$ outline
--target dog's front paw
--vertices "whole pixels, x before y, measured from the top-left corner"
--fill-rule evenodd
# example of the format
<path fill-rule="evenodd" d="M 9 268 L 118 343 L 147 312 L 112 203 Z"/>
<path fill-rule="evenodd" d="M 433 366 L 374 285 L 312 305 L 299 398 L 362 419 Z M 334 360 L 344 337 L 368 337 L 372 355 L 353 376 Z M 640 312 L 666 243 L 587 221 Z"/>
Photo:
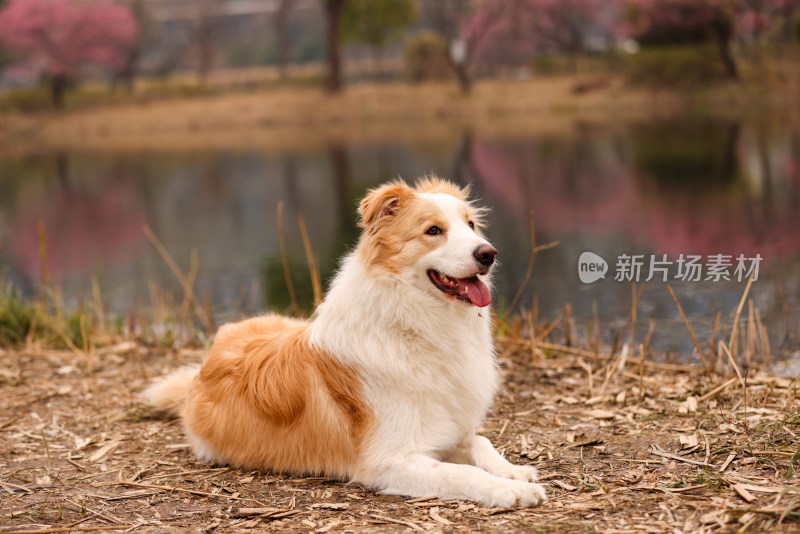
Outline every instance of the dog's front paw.
<path fill-rule="evenodd" d="M 506 508 L 511 508 L 515 506 L 524 507 L 528 507 L 535 506 L 547 500 L 546 492 L 542 486 L 538 484 L 531 483 L 514 480 L 502 480 L 491 486 L 485 500 L 482 500 L 484 504 L 491 507 Z"/>
<path fill-rule="evenodd" d="M 504 478 L 527 482 L 538 482 L 538 472 L 536 468 L 528 465 L 522 466 L 508 463 L 500 468 L 493 471 L 492 474 Z"/>

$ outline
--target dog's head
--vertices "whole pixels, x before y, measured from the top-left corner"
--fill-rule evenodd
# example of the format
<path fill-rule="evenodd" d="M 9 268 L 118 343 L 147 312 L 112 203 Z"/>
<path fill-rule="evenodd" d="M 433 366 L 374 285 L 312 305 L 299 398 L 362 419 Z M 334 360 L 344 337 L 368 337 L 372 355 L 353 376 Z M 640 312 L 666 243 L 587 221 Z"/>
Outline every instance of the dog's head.
<path fill-rule="evenodd" d="M 484 210 L 468 200 L 468 190 L 434 177 L 425 177 L 412 188 L 401 181 L 392 182 L 370 191 L 360 204 L 361 225 L 364 229 L 359 244 L 358 252 L 365 264 L 368 273 L 400 277 L 420 289 L 444 298 L 484 307 L 491 303 L 491 295 L 487 283 L 497 252 L 481 233 Z"/>

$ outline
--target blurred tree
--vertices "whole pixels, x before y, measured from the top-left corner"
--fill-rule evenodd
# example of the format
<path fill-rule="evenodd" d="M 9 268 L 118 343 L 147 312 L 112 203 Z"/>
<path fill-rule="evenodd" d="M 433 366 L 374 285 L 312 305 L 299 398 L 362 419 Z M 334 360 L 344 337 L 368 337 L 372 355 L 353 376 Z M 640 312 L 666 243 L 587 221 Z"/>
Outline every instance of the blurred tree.
<path fill-rule="evenodd" d="M 592 32 L 598 33 L 609 39 L 616 30 L 613 22 L 618 12 L 619 2 L 615 0 L 520 0 L 516 6 L 514 14 L 506 19 L 504 34 L 516 39 L 517 47 L 528 53 L 543 50 L 568 53 L 575 58 L 586 51 L 587 39 Z"/>
<path fill-rule="evenodd" d="M 193 9 L 189 22 L 189 41 L 193 52 L 198 79 L 202 82 L 206 81 L 214 65 L 218 41 L 221 35 L 223 13 L 225 0 L 193 0 L 191 4 Z"/>
<path fill-rule="evenodd" d="M 291 48 L 289 28 L 289 18 L 292 4 L 292 0 L 279 0 L 274 19 L 275 31 L 277 37 L 279 73 L 281 79 L 287 78 L 287 70 L 290 60 L 291 52 Z"/>
<path fill-rule="evenodd" d="M 733 7 L 737 22 L 737 33 L 747 44 L 760 44 L 770 40 L 778 40 L 789 41 L 791 37 L 791 25 L 796 13 L 800 10 L 800 0 L 734 0 Z"/>
<path fill-rule="evenodd" d="M 633 37 L 644 46 L 687 45 L 694 45 L 711 42 L 717 46 L 718 56 L 725 68 L 730 79 L 738 79 L 738 68 L 731 49 L 735 26 L 731 0 L 629 0 L 630 10 L 629 15 L 632 26 Z"/>
<path fill-rule="evenodd" d="M 63 108 L 64 94 L 69 85 L 75 81 L 81 68 L 89 64 L 105 65 L 115 71 L 122 66 L 126 51 L 136 39 L 138 28 L 135 18 L 128 7 L 105 0 L 80 1 L 70 0 L 10 0 L 0 13 L 0 40 L 11 50 L 25 57 L 30 63 L 43 71 L 49 79 L 52 101 L 57 110 Z"/>
<path fill-rule="evenodd" d="M 576 55 L 585 51 L 587 39 L 592 33 L 603 35 L 610 42 L 619 29 L 616 23 L 621 0 L 442 0 L 434 4 L 434 23 L 438 31 L 450 41 L 450 59 L 464 93 L 469 92 L 474 62 L 490 63 L 523 64 L 537 51 L 565 52 Z"/>
<path fill-rule="evenodd" d="M 430 31 L 420 31 L 407 41 L 404 51 L 404 67 L 406 78 L 413 83 L 426 81 L 451 79 L 453 74 L 452 66 L 448 58 L 449 51 L 446 39 L 436 32 Z"/>
<path fill-rule="evenodd" d="M 127 0 L 123 3 L 128 6 L 137 23 L 139 30 L 138 36 L 125 51 L 123 63 L 116 73 L 114 82 L 120 82 L 130 93 L 134 87 L 135 80 L 139 72 L 139 66 L 142 54 L 147 46 L 156 40 L 158 29 L 157 24 L 152 15 L 151 8 L 145 0 Z"/>
<path fill-rule="evenodd" d="M 376 70 L 380 71 L 380 56 L 388 40 L 393 36 L 416 21 L 419 15 L 419 8 L 416 0 L 349 0 L 344 10 L 342 22 L 342 31 L 345 42 L 362 42 L 368 44 L 372 49 Z"/>
<path fill-rule="evenodd" d="M 448 57 L 456 74 L 462 93 L 467 94 L 471 88 L 471 78 L 470 65 L 480 47 L 484 45 L 486 39 L 493 34 L 496 29 L 502 25 L 506 16 L 511 12 L 510 8 L 520 0 L 441 0 L 435 4 L 434 20 L 438 32 L 446 37 L 449 43 L 449 52 Z"/>
<path fill-rule="evenodd" d="M 327 30 L 328 75 L 327 76 L 327 90 L 332 93 L 338 93 L 341 89 L 341 24 L 342 16 L 348 0 L 322 0 L 326 18 Z"/>

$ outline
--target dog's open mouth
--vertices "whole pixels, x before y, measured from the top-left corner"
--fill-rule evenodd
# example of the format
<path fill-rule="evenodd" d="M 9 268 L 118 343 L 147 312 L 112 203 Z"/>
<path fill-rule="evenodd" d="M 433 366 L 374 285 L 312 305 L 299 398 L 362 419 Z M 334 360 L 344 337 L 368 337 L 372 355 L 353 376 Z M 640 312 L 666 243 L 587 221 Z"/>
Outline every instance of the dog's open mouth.
<path fill-rule="evenodd" d="M 487 286 L 476 276 L 461 279 L 448 276 L 430 268 L 427 273 L 431 281 L 438 289 L 460 301 L 469 302 L 479 307 L 483 307 L 488 306 L 491 302 L 491 294 Z"/>

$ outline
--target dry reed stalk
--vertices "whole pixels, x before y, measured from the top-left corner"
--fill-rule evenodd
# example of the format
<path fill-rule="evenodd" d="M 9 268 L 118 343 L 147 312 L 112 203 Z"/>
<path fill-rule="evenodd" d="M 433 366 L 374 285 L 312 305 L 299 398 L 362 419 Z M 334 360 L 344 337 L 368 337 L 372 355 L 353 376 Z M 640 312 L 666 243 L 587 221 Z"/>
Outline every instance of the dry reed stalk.
<path fill-rule="evenodd" d="M 719 327 L 721 323 L 721 318 L 722 316 L 721 311 L 717 311 L 715 315 L 712 330 L 712 334 L 709 343 L 709 353 L 712 355 L 717 354 L 717 360 L 712 360 L 712 371 L 716 370 L 716 365 L 720 363 L 719 358 L 719 354 L 715 352 L 717 336 Z"/>
<path fill-rule="evenodd" d="M 217 328 L 208 292 L 203 292 L 202 297 L 202 302 L 204 311 L 211 324 L 211 330 L 215 332 Z"/>
<path fill-rule="evenodd" d="M 279 201 L 277 205 L 277 225 L 279 246 L 285 282 L 290 299 L 290 307 L 289 311 L 295 315 L 299 314 L 299 309 L 294 286 L 292 280 L 290 268 L 283 230 L 283 201 Z"/>
<path fill-rule="evenodd" d="M 751 286 L 755 273 L 752 273 L 750 277 L 743 293 L 736 311 L 733 323 L 731 337 L 728 346 L 732 354 L 737 354 L 737 331 L 740 315 Z"/>
<path fill-rule="evenodd" d="M 155 282 L 151 280 L 148 283 L 148 288 L 150 296 L 151 304 L 150 308 L 153 315 L 153 319 L 162 322 L 166 319 L 165 314 L 165 309 L 163 304 Z"/>
<path fill-rule="evenodd" d="M 38 322 L 37 316 L 33 315 L 31 319 L 31 324 L 28 332 L 26 336 L 25 343 L 26 346 L 32 346 L 34 342 L 35 335 Z"/>
<path fill-rule="evenodd" d="M 737 381 L 738 379 L 734 377 L 712 389 L 712 390 L 701 396 L 697 399 L 698 403 L 703 402 L 713 397 L 726 389 L 731 385 Z"/>
<path fill-rule="evenodd" d="M 192 248 L 190 252 L 190 268 L 186 278 L 186 282 L 183 299 L 180 309 L 178 323 L 188 327 L 188 323 L 191 309 L 191 299 L 194 299 L 194 287 L 199 267 L 198 266 L 198 253 L 196 248 Z"/>
<path fill-rule="evenodd" d="M 649 320 L 648 331 L 646 335 L 643 344 L 642 342 L 643 347 L 650 349 L 651 345 L 652 337 L 655 327 L 655 319 L 651 311 L 651 315 Z"/>
<path fill-rule="evenodd" d="M 587 376 L 587 386 L 589 392 L 587 398 L 589 399 L 594 398 L 593 376 L 593 372 L 591 362 L 587 362 L 582 359 L 581 358 L 578 362 L 581 368 L 586 372 Z"/>
<path fill-rule="evenodd" d="M 531 277 L 536 254 L 537 253 L 535 231 L 535 220 L 534 211 L 531 210 L 529 214 L 529 224 L 531 244 L 531 253 L 525 275 L 522 282 L 510 304 L 503 315 L 503 319 L 506 319 L 508 315 L 516 306 L 521 296 Z"/>
<path fill-rule="evenodd" d="M 40 269 L 40 276 L 43 290 L 49 286 L 49 276 L 47 266 L 47 238 L 45 225 L 43 220 L 40 219 L 38 225 L 38 249 Z"/>
<path fill-rule="evenodd" d="M 184 488 L 171 486 L 140 483 L 131 481 L 120 480 L 113 483 L 118 485 L 138 487 L 152 489 L 158 489 L 173 492 L 180 492 L 209 497 L 226 499 L 239 500 L 240 497 L 233 495 L 218 494 L 214 493 L 198 491 Z"/>
<path fill-rule="evenodd" d="M 92 276 L 91 280 L 92 288 L 93 306 L 98 326 L 101 331 L 105 331 L 105 313 L 103 308 L 100 285 L 96 276 Z"/>
<path fill-rule="evenodd" d="M 753 301 L 751 297 L 748 301 L 748 313 L 747 336 L 747 346 L 746 359 L 748 366 L 752 366 L 755 355 L 757 338 L 755 330 L 755 322 Z"/>
<path fill-rule="evenodd" d="M 94 357 L 94 345 L 92 337 L 87 330 L 86 323 L 86 315 L 81 312 L 79 320 L 79 324 L 82 343 L 83 341 L 83 351 L 85 358 L 87 370 L 91 371 L 93 369 Z"/>
<path fill-rule="evenodd" d="M 609 360 L 613 358 L 616 354 L 620 347 L 620 344 L 631 322 L 633 310 L 630 311 L 628 315 L 622 329 L 615 339 L 614 345 L 609 355 Z M 636 299 L 637 303 L 640 299 L 646 285 L 647 284 L 643 283 L 639 288 Z"/>
<path fill-rule="evenodd" d="M 563 317 L 561 314 L 556 319 L 549 324 L 539 335 L 537 339 L 540 341 L 544 340 L 557 325 L 559 324 Z"/>
<path fill-rule="evenodd" d="M 604 381 L 599 391 L 598 396 L 602 396 L 605 392 L 605 390 L 612 376 L 619 370 L 624 370 L 625 364 L 626 363 L 629 350 L 629 344 L 624 344 L 619 357 L 613 361 L 613 365 L 606 365 Z"/>
<path fill-rule="evenodd" d="M 564 307 L 565 324 L 564 329 L 564 345 L 568 346 L 572 346 L 572 309 L 570 304 L 566 303 Z"/>
<path fill-rule="evenodd" d="M 645 355 L 644 350 L 644 345 L 640 343 L 639 348 L 639 367 L 640 365 L 639 374 L 639 382 L 640 398 L 644 398 L 644 386 L 643 382 L 644 378 L 644 359 Z"/>
<path fill-rule="evenodd" d="M 63 297 L 62 290 L 60 284 L 53 289 L 53 300 L 55 311 L 55 315 L 56 319 L 59 323 L 63 323 L 64 319 L 64 312 Z"/>
<path fill-rule="evenodd" d="M 515 317 L 511 330 L 511 336 L 514 338 L 518 338 L 520 334 L 521 326 L 521 315 L 520 317 L 519 315 Z"/>
<path fill-rule="evenodd" d="M 735 372 L 742 388 L 745 389 L 746 387 L 744 380 L 738 367 L 729 349 L 722 340 L 719 343 L 720 348 L 728 357 L 729 361 Z"/>
<path fill-rule="evenodd" d="M 705 372 L 707 375 L 711 372 L 703 352 L 697 339 L 693 329 L 688 321 L 676 296 L 669 283 L 667 283 L 667 288 L 672 297 L 685 324 L 689 332 L 696 349 L 702 361 Z"/>
<path fill-rule="evenodd" d="M 592 341 L 593 349 L 596 354 L 599 354 L 600 346 L 600 325 L 599 316 L 596 299 L 593 299 L 592 305 L 593 325 Z"/>
<path fill-rule="evenodd" d="M 299 213 L 298 218 L 298 222 L 304 247 L 311 279 L 314 298 L 314 307 L 316 308 L 322 301 L 322 288 L 318 264 L 315 259 L 309 237 L 307 231 L 303 215 Z"/>
<path fill-rule="evenodd" d="M 631 286 L 631 318 L 630 341 L 630 346 L 635 348 L 635 332 L 637 320 L 638 303 L 637 294 L 637 289 L 636 282 L 633 282 Z"/>
<path fill-rule="evenodd" d="M 207 331 L 211 331 L 211 321 L 205 314 L 203 309 L 193 294 L 192 289 L 188 284 L 187 278 L 158 238 L 146 224 L 143 228 L 145 234 L 159 253 L 183 288 L 184 294 L 191 302 L 194 308 L 197 316 L 203 324 Z"/>
<path fill-rule="evenodd" d="M 528 320 L 528 326 L 530 341 L 530 350 L 533 363 L 538 363 L 538 355 L 536 343 L 535 323 L 531 312 L 528 312 L 527 318 Z"/>
<path fill-rule="evenodd" d="M 759 309 L 756 306 L 755 311 L 755 317 L 762 350 L 762 363 L 768 365 L 771 363 L 771 349 L 767 332 L 764 326 L 763 326 Z"/>

